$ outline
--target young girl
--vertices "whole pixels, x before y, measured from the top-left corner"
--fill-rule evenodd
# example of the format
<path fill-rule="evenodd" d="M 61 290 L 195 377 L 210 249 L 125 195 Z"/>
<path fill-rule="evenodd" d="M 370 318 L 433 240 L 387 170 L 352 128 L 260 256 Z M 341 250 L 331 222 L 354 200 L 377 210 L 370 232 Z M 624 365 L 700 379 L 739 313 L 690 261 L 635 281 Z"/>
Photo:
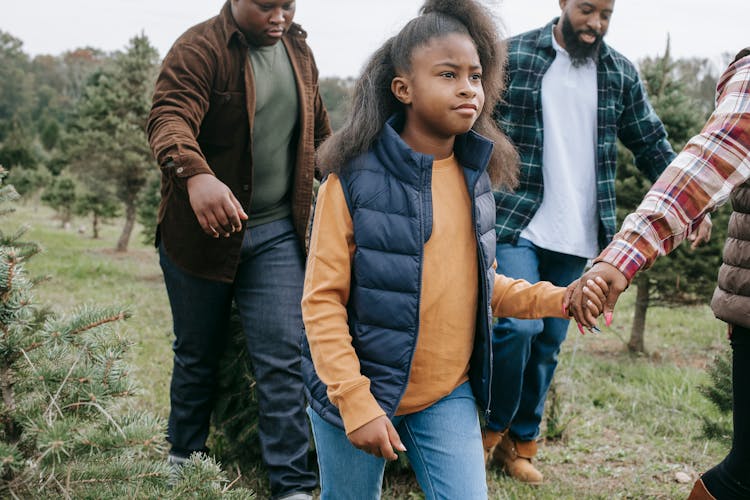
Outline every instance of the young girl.
<path fill-rule="evenodd" d="M 533 318 L 564 315 L 563 299 L 566 290 L 544 282 L 533 285 L 494 274 L 495 206 L 490 184 L 509 186 L 515 181 L 515 152 L 491 119 L 491 110 L 502 88 L 502 56 L 491 14 L 473 0 L 428 0 L 420 14 L 374 54 L 356 86 L 352 113 L 345 127 L 322 146 L 319 163 L 330 170 L 319 191 L 302 303 L 308 343 L 302 361 L 311 406 L 309 410 L 320 468 L 321 499 L 379 499 L 385 461 L 397 459 L 394 449 L 406 453 L 427 498 L 474 499 L 487 497 L 481 436 L 476 404 L 488 409 L 491 377 L 491 315 Z M 587 318 L 575 318 L 590 325 L 601 308 L 603 293 L 593 295 Z"/>

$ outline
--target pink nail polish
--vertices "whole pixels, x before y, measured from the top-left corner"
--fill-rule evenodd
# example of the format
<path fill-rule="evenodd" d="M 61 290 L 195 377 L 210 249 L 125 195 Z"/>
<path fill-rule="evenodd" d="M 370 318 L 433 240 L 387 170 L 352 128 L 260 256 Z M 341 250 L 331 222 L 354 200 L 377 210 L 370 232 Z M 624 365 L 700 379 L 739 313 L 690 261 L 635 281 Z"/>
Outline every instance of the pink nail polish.
<path fill-rule="evenodd" d="M 605 318 L 605 322 L 608 327 L 611 325 L 613 318 L 613 313 L 610 311 L 608 311 L 604 313 Z"/>
<path fill-rule="evenodd" d="M 583 335 L 585 334 L 582 325 L 579 323 L 577 323 L 577 327 L 580 333 Z"/>

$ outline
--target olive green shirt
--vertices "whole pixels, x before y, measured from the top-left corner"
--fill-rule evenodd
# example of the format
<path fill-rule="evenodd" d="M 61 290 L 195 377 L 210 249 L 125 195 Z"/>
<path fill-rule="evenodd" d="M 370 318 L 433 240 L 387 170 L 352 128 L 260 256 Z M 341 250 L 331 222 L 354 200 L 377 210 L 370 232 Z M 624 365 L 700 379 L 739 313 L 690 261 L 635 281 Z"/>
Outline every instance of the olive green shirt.
<path fill-rule="evenodd" d="M 248 224 L 254 226 L 291 216 L 291 193 L 294 168 L 296 142 L 295 138 L 299 112 L 299 107 L 296 83 L 291 63 L 283 43 L 277 43 L 271 46 L 254 47 L 248 52 L 254 76 L 256 99 L 252 136 L 253 178 L 252 196 Z"/>

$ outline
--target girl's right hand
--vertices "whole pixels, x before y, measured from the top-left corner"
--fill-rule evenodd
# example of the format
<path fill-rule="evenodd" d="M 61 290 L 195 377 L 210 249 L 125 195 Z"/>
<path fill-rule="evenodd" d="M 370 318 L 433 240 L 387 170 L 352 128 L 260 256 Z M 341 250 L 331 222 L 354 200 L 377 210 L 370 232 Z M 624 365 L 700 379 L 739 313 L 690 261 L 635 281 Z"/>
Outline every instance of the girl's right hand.
<path fill-rule="evenodd" d="M 384 414 L 352 432 L 348 436 L 351 443 L 357 448 L 377 457 L 381 457 L 391 461 L 396 460 L 398 457 L 394 449 L 404 452 L 406 451 L 395 428 L 389 419 Z"/>

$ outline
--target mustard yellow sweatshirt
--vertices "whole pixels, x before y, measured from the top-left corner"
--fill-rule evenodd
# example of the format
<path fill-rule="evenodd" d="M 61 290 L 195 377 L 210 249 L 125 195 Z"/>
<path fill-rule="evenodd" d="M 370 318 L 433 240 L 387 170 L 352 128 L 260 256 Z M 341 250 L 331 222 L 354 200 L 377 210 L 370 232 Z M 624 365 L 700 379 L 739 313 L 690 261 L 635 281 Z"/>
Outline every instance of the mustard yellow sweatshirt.
<path fill-rule="evenodd" d="M 408 384 L 396 415 L 410 414 L 426 408 L 446 396 L 468 379 L 468 368 L 474 340 L 479 291 L 477 249 L 471 214 L 471 202 L 461 168 L 455 157 L 434 161 L 432 175 L 433 225 L 430 239 L 425 243 L 419 333 Z M 352 221 L 339 180 L 333 173 L 320 188 L 313 225 L 302 303 L 302 312 L 313 361 L 318 377 L 328 386 L 328 397 L 339 410 L 348 434 L 385 413 L 370 392 L 370 382 L 361 372 L 348 327 L 346 307 L 350 290 L 351 260 L 355 250 Z M 496 274 L 492 303 L 494 316 L 526 318 L 562 317 L 562 301 L 565 290 L 545 282 L 534 284 Z"/>

